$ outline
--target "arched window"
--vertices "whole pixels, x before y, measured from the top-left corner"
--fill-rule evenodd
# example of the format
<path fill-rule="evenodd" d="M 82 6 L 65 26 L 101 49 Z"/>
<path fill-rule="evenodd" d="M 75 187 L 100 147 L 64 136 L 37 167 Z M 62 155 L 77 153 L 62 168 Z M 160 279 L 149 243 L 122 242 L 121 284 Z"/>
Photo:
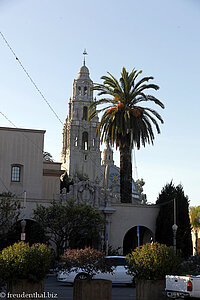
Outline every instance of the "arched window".
<path fill-rule="evenodd" d="M 81 88 L 82 87 L 78 86 L 78 95 L 81 95 Z"/>
<path fill-rule="evenodd" d="M 93 147 L 95 147 L 95 138 L 93 138 L 93 142 L 92 143 Z"/>
<path fill-rule="evenodd" d="M 74 146 L 77 147 L 78 145 L 78 137 L 77 136 L 75 137 Z"/>
<path fill-rule="evenodd" d="M 87 132 L 83 132 L 82 135 L 82 149 L 84 150 L 88 150 L 88 133 Z"/>
<path fill-rule="evenodd" d="M 87 95 L 87 87 L 84 87 L 84 95 Z"/>
<path fill-rule="evenodd" d="M 85 106 L 83 108 L 83 116 L 82 120 L 86 120 L 87 122 L 88 116 L 88 108 L 89 107 Z"/>
<path fill-rule="evenodd" d="M 21 176 L 22 166 L 20 165 L 12 165 L 11 168 L 11 182 L 21 182 Z"/>

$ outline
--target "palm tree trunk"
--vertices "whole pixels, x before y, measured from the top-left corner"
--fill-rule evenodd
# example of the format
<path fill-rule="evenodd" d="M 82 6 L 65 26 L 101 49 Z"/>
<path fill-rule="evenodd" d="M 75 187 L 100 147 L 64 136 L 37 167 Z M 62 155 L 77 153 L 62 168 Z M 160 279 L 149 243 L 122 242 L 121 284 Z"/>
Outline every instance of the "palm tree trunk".
<path fill-rule="evenodd" d="M 121 202 L 124 203 L 132 203 L 132 158 L 131 156 L 132 150 L 130 147 L 126 146 L 121 146 L 119 150 L 120 150 L 120 194 Z"/>
<path fill-rule="evenodd" d="M 198 255 L 198 231 L 196 228 L 195 233 L 195 255 Z"/>

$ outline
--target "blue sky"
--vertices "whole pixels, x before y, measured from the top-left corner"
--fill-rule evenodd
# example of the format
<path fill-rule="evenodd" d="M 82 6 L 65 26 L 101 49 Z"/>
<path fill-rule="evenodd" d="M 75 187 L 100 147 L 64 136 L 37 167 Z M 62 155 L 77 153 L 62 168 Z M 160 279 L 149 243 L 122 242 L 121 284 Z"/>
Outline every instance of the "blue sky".
<path fill-rule="evenodd" d="M 154 82 L 160 86 L 160 90 L 152 93 L 164 103 L 166 107 L 164 111 L 154 106 L 163 116 L 165 123 L 161 127 L 162 134 L 156 136 L 154 147 L 148 145 L 143 149 L 136 151 L 138 177 L 144 179 L 148 201 L 153 203 L 164 185 L 173 179 L 175 184 L 182 183 L 185 191 L 191 201 L 191 205 L 199 205 L 199 190 L 200 174 L 199 151 L 200 147 L 199 130 L 199 117 L 200 53 L 200 0 L 150 0 L 104 1 L 98 2 L 90 0 L 81 1 L 53 0 L 0 0 L 0 29 L 21 61 L 24 66 L 63 122 L 67 116 L 68 108 L 67 102 L 72 93 L 72 85 L 83 60 L 82 53 L 85 47 L 89 55 L 86 59 L 86 63 L 89 68 L 91 77 L 94 82 L 100 82 L 100 77 L 108 71 L 118 78 L 123 65 L 130 71 L 134 68 L 143 70 L 142 76 L 149 75 L 154 76 Z M 51 153 L 56 161 L 60 161 L 60 154 L 62 146 L 62 125 L 56 118 L 31 83 L 0 36 L 0 109 L 17 127 L 26 128 L 45 129 L 45 150 Z M 13 126 L 0 114 L 0 126 Z M 115 161 L 119 166 L 119 152 L 115 156 Z"/>

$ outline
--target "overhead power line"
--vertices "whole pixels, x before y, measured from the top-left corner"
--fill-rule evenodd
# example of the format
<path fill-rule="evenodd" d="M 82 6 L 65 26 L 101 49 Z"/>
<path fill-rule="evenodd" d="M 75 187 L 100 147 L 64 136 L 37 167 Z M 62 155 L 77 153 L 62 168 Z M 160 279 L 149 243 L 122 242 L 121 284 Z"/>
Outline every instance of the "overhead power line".
<path fill-rule="evenodd" d="M 37 144 L 25 134 L 24 133 L 20 131 L 19 133 L 20 133 L 34 145 L 37 147 L 35 148 L 38 148 L 43 154 L 44 152 L 42 148 L 37 145 L 39 144 Z M 0 114 L 11 124 L 17 129 L 19 128 L 5 115 L 5 114 L 0 111 Z"/>
<path fill-rule="evenodd" d="M 17 128 L 15 124 L 3 113 L 0 111 L 0 114 L 11 124 L 15 127 Z"/>
<path fill-rule="evenodd" d="M 33 80 L 21 62 L 12 48 L 5 37 L 1 31 L 0 32 L 0 33 L 4 41 L 8 47 L 15 58 L 18 62 L 25 73 L 28 77 L 31 82 L 39 93 L 43 99 L 52 111 L 56 117 L 60 122 L 63 126 L 64 124 L 60 119 L 57 114 L 53 109 L 42 93 Z M 9 120 L 6 115 L 1 112 L 0 112 L 13 126 L 17 128 L 16 125 Z M 90 158 L 96 166 L 97 166 L 96 162 L 90 157 Z M 100 167 L 100 171 L 102 174 L 102 171 Z"/>
<path fill-rule="evenodd" d="M 25 68 L 20 60 L 14 51 L 1 31 L 0 32 L 0 36 L 1 34 L 2 38 L 13 55 L 18 63 L 25 73 L 37 91 L 45 102 L 56 117 L 63 126 L 64 124 L 61 120 L 58 115 L 47 100 L 46 98 L 36 84 L 28 72 Z M 5 114 L 0 111 L 0 114 L 11 124 L 16 128 L 18 128 L 13 122 L 9 120 L 9 119 Z M 89 154 L 90 159 L 96 166 L 96 167 L 100 169 L 101 170 L 99 170 L 101 174 L 105 174 L 104 173 L 101 168 L 101 167 L 98 166 L 93 158 Z M 29 137 L 22 133 L 25 137 L 31 141 L 34 145 L 42 151 L 42 154 L 44 151 L 39 146 L 32 141 Z M 136 173 L 137 171 L 137 166 L 136 168 Z M 64 169 L 66 170 L 65 167 Z"/>
<path fill-rule="evenodd" d="M 27 71 L 20 60 L 17 56 L 16 54 L 10 45 L 5 37 L 1 31 L 0 30 L 0 35 L 1 35 L 3 39 L 6 44 L 17 61 L 29 79 L 37 91 L 45 102 L 56 117 L 62 125 L 64 125 L 63 123 L 55 111 L 47 100 L 46 98 L 40 90 L 36 84 Z"/>

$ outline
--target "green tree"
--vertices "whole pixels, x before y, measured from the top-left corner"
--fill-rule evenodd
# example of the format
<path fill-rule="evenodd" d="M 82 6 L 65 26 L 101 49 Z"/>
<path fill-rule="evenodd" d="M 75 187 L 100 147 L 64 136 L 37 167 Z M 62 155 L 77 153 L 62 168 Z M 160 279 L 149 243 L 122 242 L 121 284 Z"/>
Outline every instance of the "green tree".
<path fill-rule="evenodd" d="M 45 231 L 51 241 L 55 243 L 57 250 L 57 255 L 59 256 L 64 253 L 65 248 L 83 248 L 86 246 L 97 246 L 100 237 L 100 233 L 104 228 L 105 222 L 103 217 L 101 213 L 96 209 L 91 206 L 84 203 L 76 204 L 75 200 L 71 200 L 63 204 L 60 202 L 53 202 L 51 206 L 45 207 L 41 205 L 37 207 L 34 211 L 34 218 L 42 227 Z"/>
<path fill-rule="evenodd" d="M 190 221 L 193 231 L 194 229 L 195 235 L 195 253 L 198 254 L 198 231 L 200 228 L 200 206 L 194 207 L 196 206 L 191 206 L 190 209 Z"/>
<path fill-rule="evenodd" d="M 178 226 L 177 235 L 177 248 L 185 258 L 189 257 L 192 253 L 191 229 L 189 215 L 189 201 L 188 197 L 184 193 L 182 185 L 180 184 L 176 186 L 171 182 L 164 186 L 162 190 L 157 199 L 156 204 L 160 204 L 160 210 L 156 222 L 156 228 L 155 239 L 160 243 L 165 244 L 168 246 L 173 246 L 173 232 L 172 227 L 174 223 L 174 198 L 176 201 L 176 222 Z"/>
<path fill-rule="evenodd" d="M 5 247 L 9 244 L 8 238 L 9 240 L 9 231 L 13 231 L 11 230 L 14 229 L 15 223 L 18 221 L 21 210 L 20 201 L 13 197 L 15 196 L 10 193 L 9 191 L 8 193 L 4 193 L 0 194 L 0 246 L 1 244 L 0 249 L 1 249 Z"/>
<path fill-rule="evenodd" d="M 92 103 L 90 107 L 91 113 L 89 117 L 89 120 L 93 119 L 99 112 L 104 112 L 97 128 L 97 135 L 99 135 L 100 133 L 101 143 L 108 141 L 113 146 L 115 143 L 120 152 L 120 186 L 121 202 L 132 202 L 132 163 L 131 156 L 133 147 L 136 146 L 139 150 L 141 145 L 145 146 L 148 142 L 153 144 L 154 138 L 154 134 L 152 124 L 154 125 L 158 133 L 160 133 L 160 129 L 157 122 L 157 118 L 162 124 L 163 121 L 160 115 L 153 109 L 146 107 L 140 106 L 141 102 L 153 102 L 163 108 L 165 107 L 158 99 L 153 96 L 145 94 L 145 91 L 150 89 L 159 90 L 158 85 L 146 83 L 154 77 L 145 77 L 136 82 L 137 77 L 143 72 L 133 69 L 130 75 L 124 67 L 121 73 L 121 77 L 118 82 L 109 72 L 107 76 L 102 76 L 103 84 L 98 84 L 94 85 L 93 90 L 99 91 L 98 96 L 103 96 L 99 100 Z M 101 104 L 107 104 L 102 108 Z"/>
<path fill-rule="evenodd" d="M 63 188 L 66 188 L 66 191 L 69 192 L 69 189 L 70 185 L 73 185 L 73 179 L 69 176 L 68 175 L 66 171 L 65 172 L 62 176 L 61 174 L 60 181 L 60 190 L 62 191 Z"/>

